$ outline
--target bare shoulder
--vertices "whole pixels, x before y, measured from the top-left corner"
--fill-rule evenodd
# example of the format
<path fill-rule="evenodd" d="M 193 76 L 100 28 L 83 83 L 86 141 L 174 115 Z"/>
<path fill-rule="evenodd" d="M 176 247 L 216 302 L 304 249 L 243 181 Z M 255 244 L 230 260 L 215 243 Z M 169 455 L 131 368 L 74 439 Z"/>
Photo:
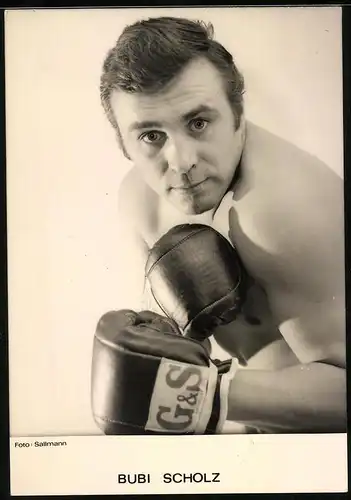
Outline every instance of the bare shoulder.
<path fill-rule="evenodd" d="M 123 179 L 120 185 L 118 195 L 118 209 L 123 215 L 128 216 L 135 223 L 145 211 L 145 201 L 152 199 L 152 192 L 140 176 L 134 167 L 132 167 Z"/>
<path fill-rule="evenodd" d="M 285 273 L 290 275 L 289 283 L 295 282 L 298 276 L 303 280 L 313 280 L 316 288 L 327 283 L 329 287 L 335 278 L 340 284 L 340 274 L 343 270 L 344 226 L 343 181 L 335 172 L 319 159 L 276 136 L 256 127 L 248 136 L 247 163 L 249 173 L 256 183 L 252 190 L 253 205 L 258 208 L 252 216 L 262 239 L 261 243 L 270 254 L 275 255 Z"/>
<path fill-rule="evenodd" d="M 119 217 L 123 220 L 124 224 L 131 226 L 145 241 L 148 241 L 148 234 L 153 231 L 153 228 L 156 223 L 157 210 L 158 204 L 158 196 L 143 180 L 134 167 L 126 175 L 122 181 L 119 189 L 118 198 L 118 207 Z"/>
<path fill-rule="evenodd" d="M 345 327 L 344 322 L 344 225 L 343 180 L 320 160 L 289 143 L 261 129 L 253 127 L 248 136 L 245 162 L 248 187 L 245 206 L 245 198 L 233 205 L 240 223 L 235 226 L 241 230 L 233 231 L 233 237 L 239 240 L 243 254 L 258 277 L 262 279 L 281 332 L 299 359 L 305 362 L 320 360 L 329 360 L 342 366 L 344 362 Z"/>
<path fill-rule="evenodd" d="M 249 123 L 247 129 L 247 138 L 245 150 L 246 165 L 251 175 L 256 177 L 262 187 L 270 188 L 269 195 L 290 193 L 285 202 L 295 201 L 298 195 L 299 201 L 312 200 L 315 196 L 319 199 L 325 195 L 329 196 L 327 202 L 335 202 L 343 191 L 343 183 L 341 178 L 327 165 L 317 157 L 301 149 L 292 143 L 256 125 Z"/>

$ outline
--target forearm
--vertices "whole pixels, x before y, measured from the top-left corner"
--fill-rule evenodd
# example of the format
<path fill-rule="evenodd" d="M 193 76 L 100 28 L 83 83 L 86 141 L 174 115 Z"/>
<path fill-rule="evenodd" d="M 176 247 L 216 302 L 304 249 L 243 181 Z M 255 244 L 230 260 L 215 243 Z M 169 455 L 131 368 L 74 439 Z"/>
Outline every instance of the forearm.
<path fill-rule="evenodd" d="M 298 365 L 277 371 L 255 370 L 244 369 L 237 372 L 229 387 L 228 419 L 233 421 L 260 428 L 269 432 L 346 432 L 346 369 L 322 363 L 312 363 L 308 365 Z"/>

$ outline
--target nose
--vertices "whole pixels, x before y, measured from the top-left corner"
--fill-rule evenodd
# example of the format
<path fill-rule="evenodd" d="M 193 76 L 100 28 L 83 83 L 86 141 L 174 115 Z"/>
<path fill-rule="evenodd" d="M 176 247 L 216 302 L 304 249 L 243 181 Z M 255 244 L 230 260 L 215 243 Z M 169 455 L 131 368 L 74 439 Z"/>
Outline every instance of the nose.
<path fill-rule="evenodd" d="M 173 139 L 168 141 L 166 153 L 166 158 L 169 168 L 175 172 L 181 174 L 186 174 L 196 165 L 197 161 L 197 153 L 196 146 L 193 141 L 192 141 L 187 138 L 183 138 L 175 140 Z"/>

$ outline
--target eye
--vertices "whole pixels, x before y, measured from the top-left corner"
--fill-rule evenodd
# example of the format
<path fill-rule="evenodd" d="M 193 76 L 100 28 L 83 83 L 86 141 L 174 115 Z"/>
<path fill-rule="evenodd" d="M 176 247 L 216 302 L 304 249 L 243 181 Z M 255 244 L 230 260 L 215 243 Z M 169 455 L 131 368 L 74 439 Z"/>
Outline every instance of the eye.
<path fill-rule="evenodd" d="M 164 138 L 164 134 L 160 132 L 156 131 L 150 131 L 146 133 L 145 133 L 140 136 L 140 140 L 141 140 L 148 144 L 155 144 L 161 142 Z"/>
<path fill-rule="evenodd" d="M 200 132 L 204 130 L 208 124 L 209 122 L 206 120 L 202 118 L 196 118 L 190 122 L 190 129 L 195 132 Z"/>

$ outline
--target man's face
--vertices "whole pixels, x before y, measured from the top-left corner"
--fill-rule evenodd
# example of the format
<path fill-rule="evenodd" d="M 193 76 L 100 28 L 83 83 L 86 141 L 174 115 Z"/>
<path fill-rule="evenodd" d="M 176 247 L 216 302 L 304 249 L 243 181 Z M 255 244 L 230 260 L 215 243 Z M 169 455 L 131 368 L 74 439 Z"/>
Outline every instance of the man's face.
<path fill-rule="evenodd" d="M 241 155 L 244 139 L 243 126 L 236 130 L 235 118 L 227 98 L 222 77 L 217 70 L 208 60 L 202 58 L 191 61 L 177 77 L 167 87 L 157 94 L 132 94 L 116 91 L 112 94 L 111 105 L 117 119 L 125 149 L 145 180 L 159 195 L 164 197 L 181 211 L 188 214 L 199 214 L 214 208 L 224 195 L 232 179 Z"/>

